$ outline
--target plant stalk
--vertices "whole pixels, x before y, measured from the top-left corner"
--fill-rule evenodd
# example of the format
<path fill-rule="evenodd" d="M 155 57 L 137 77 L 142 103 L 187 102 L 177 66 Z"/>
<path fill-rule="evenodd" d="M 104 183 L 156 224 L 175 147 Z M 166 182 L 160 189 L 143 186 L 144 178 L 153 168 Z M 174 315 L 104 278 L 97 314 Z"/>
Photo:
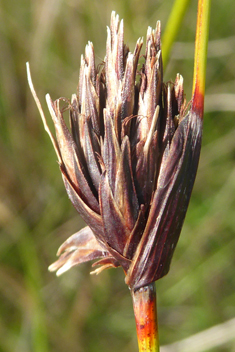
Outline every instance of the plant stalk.
<path fill-rule="evenodd" d="M 158 328 L 157 317 L 156 294 L 155 283 L 152 283 L 147 286 L 142 287 L 136 291 L 132 290 L 132 296 L 134 312 L 135 317 L 139 352 L 159 352 L 159 343 Z"/>
<path fill-rule="evenodd" d="M 206 73 L 207 53 L 209 30 L 210 9 L 211 1 L 209 0 L 198 0 L 197 26 L 196 32 L 195 47 L 194 67 L 193 88 L 193 93 L 192 91 L 193 99 L 192 110 L 199 114 L 203 117 L 205 86 Z"/>
<path fill-rule="evenodd" d="M 172 48 L 179 31 L 181 28 L 183 19 L 189 4 L 190 4 L 190 0 L 175 0 L 170 14 L 165 28 L 162 40 L 162 51 L 163 67 L 164 69 L 167 65 L 171 51 Z"/>

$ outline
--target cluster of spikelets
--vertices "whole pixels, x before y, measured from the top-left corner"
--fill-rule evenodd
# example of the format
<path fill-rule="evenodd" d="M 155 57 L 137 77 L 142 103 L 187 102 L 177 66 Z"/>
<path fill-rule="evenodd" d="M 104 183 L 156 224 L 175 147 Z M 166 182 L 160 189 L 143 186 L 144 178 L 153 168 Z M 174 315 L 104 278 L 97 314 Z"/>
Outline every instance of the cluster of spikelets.
<path fill-rule="evenodd" d="M 141 57 L 142 39 L 138 39 L 133 54 L 124 43 L 123 21 L 119 21 L 119 17 L 112 13 L 110 27 L 107 35 L 106 54 L 103 65 L 96 66 L 93 44 L 89 42 L 81 61 L 78 93 L 73 95 L 68 105 L 70 116 L 70 131 L 65 122 L 59 99 L 53 102 L 48 94 L 47 103 L 55 126 L 56 140 L 48 130 L 54 144 L 67 193 L 74 206 L 88 226 L 72 236 L 58 250 L 59 259 L 49 268 L 59 274 L 82 262 L 98 259 L 94 265 L 101 265 L 95 272 L 99 272 L 105 268 L 122 266 L 126 276 L 125 281 L 133 289 L 146 285 L 162 277 L 168 272 L 172 256 L 178 240 L 188 205 L 196 173 L 200 151 L 202 123 L 201 118 L 190 109 L 186 112 L 183 87 L 183 78 L 178 74 L 174 83 L 163 84 L 163 73 L 160 38 L 160 22 L 157 22 L 156 29 L 148 28 L 145 53 Z"/>

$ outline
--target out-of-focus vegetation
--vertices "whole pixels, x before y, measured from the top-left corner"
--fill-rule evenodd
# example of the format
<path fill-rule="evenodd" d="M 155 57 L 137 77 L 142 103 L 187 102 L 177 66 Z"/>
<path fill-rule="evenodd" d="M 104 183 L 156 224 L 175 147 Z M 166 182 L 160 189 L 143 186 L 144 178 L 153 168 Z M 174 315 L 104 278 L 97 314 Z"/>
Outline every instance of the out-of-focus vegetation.
<path fill-rule="evenodd" d="M 106 27 L 109 23 L 111 10 L 115 10 L 125 22 L 125 38 L 131 49 L 139 36 L 145 36 L 148 25 L 155 26 L 156 20 L 161 19 L 163 32 L 173 1 L 105 0 L 6 0 L 0 0 L 0 164 L 1 172 L 0 199 L 0 352 L 64 352 L 137 351 L 135 327 L 130 294 L 124 282 L 124 275 L 121 269 L 109 270 L 97 276 L 89 276 L 90 263 L 81 265 L 59 278 L 47 271 L 47 266 L 54 261 L 57 248 L 66 238 L 84 225 L 67 198 L 51 143 L 44 130 L 26 81 L 25 62 L 30 61 L 34 83 L 45 110 L 44 96 L 48 91 L 54 99 L 60 96 L 70 97 L 76 90 L 81 55 L 88 40 L 94 43 L 98 65 L 105 55 Z M 235 26 L 233 10 L 235 0 L 213 0 L 212 7 L 206 90 L 205 119 L 202 153 L 197 178 L 187 216 L 169 274 L 157 283 L 160 336 L 161 345 L 166 345 L 232 319 L 235 315 L 235 122 Z M 164 80 L 173 80 L 179 71 L 184 77 L 186 95 L 190 100 L 193 71 L 193 56 L 197 1 L 191 0 L 164 74 Z M 235 339 L 226 337 L 223 344 L 216 343 L 212 349 L 196 349 L 193 351 L 230 352 L 235 350 Z"/>

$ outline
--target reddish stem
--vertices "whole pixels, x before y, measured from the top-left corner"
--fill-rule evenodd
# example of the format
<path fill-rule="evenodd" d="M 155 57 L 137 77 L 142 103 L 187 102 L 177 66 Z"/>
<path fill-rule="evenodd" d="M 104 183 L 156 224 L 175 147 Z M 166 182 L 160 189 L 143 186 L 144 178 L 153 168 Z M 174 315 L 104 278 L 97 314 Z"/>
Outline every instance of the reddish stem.
<path fill-rule="evenodd" d="M 132 291 L 132 295 L 133 305 L 136 323 L 137 337 L 138 338 L 139 352 L 159 352 L 159 345 L 158 328 L 157 319 L 156 296 L 155 283 L 143 287 L 135 291 Z"/>
<path fill-rule="evenodd" d="M 196 30 L 195 49 L 194 67 L 193 90 L 193 97 L 192 110 L 196 113 L 202 118 L 203 116 L 204 102 L 205 84 L 206 72 L 207 52 L 209 29 L 210 3 L 210 0 L 198 0 L 197 26 Z"/>

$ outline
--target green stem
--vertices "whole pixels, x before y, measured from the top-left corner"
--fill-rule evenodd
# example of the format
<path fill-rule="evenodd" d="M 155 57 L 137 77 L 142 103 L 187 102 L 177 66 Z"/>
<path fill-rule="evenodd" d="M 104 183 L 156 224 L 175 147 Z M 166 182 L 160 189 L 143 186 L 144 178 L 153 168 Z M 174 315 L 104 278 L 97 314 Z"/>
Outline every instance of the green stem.
<path fill-rule="evenodd" d="M 196 32 L 195 47 L 194 69 L 193 88 L 193 97 L 192 110 L 197 113 L 202 117 L 203 117 L 204 100 L 205 86 L 206 72 L 207 52 L 209 29 L 210 5 L 210 0 L 198 0 L 197 28 Z"/>
<path fill-rule="evenodd" d="M 136 291 L 132 290 L 132 296 L 134 312 L 136 324 L 137 335 L 139 348 L 139 352 L 159 352 L 159 341 L 158 330 L 157 317 L 156 296 L 155 283 L 152 283 L 147 286 L 142 287 Z"/>
<path fill-rule="evenodd" d="M 175 0 L 175 1 L 173 6 L 165 28 L 162 40 L 162 49 L 163 67 L 166 67 L 172 47 L 172 46 L 179 31 L 180 30 L 183 18 L 188 6 L 190 1 L 188 0 Z"/>

